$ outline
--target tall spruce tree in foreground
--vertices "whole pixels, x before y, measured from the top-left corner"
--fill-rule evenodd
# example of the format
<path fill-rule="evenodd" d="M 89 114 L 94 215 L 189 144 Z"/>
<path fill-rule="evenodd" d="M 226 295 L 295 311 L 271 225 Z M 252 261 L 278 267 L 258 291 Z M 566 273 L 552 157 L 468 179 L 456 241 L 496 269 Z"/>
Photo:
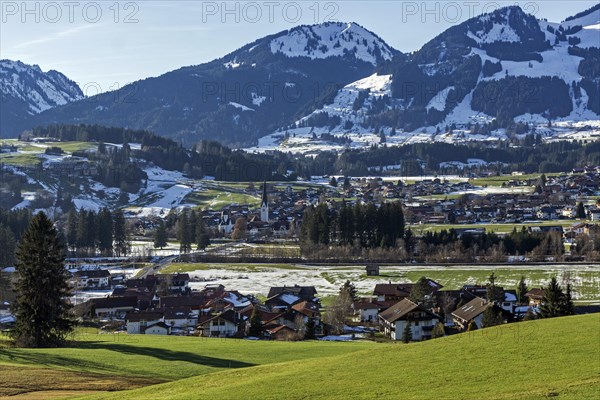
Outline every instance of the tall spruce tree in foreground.
<path fill-rule="evenodd" d="M 31 221 L 18 246 L 16 254 L 16 273 L 15 288 L 16 298 L 12 310 L 16 318 L 15 329 L 10 333 L 16 344 L 21 347 L 55 347 L 64 342 L 66 335 L 72 331 L 75 323 L 69 313 L 71 306 L 68 300 L 71 290 L 68 284 L 68 273 L 64 266 L 65 253 L 57 232 L 52 223 L 44 213 L 39 212 Z"/>

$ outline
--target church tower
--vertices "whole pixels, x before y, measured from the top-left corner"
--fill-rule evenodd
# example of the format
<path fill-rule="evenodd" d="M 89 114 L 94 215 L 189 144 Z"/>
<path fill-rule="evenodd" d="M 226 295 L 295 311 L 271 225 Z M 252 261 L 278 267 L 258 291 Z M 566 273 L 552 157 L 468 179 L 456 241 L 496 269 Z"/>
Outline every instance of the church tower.
<path fill-rule="evenodd" d="M 265 222 L 269 222 L 269 209 L 267 192 L 267 188 L 266 179 L 263 184 L 263 191 L 261 203 L 260 216 L 261 221 Z"/>

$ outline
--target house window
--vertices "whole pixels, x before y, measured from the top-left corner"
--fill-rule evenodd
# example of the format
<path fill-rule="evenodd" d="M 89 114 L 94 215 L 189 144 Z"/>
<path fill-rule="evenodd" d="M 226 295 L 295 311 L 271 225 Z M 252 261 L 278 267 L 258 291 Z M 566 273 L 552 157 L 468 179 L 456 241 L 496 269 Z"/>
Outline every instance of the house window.
<path fill-rule="evenodd" d="M 419 321 L 414 321 L 414 326 L 419 326 Z"/>

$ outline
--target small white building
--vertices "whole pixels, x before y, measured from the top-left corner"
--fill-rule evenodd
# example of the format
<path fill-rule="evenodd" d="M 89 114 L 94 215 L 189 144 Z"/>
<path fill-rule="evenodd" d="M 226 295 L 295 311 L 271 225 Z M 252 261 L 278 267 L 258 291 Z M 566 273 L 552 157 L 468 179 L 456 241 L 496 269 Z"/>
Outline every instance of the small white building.
<path fill-rule="evenodd" d="M 126 325 L 128 334 L 141 334 L 146 333 L 146 328 L 150 327 L 160 322 L 164 323 L 163 316 L 161 312 L 151 312 L 136 312 L 128 313 L 126 317 Z"/>
<path fill-rule="evenodd" d="M 380 306 L 373 302 L 366 300 L 354 302 L 352 306 L 354 311 L 354 320 L 357 322 L 376 322 L 378 319 L 378 315 Z"/>
<path fill-rule="evenodd" d="M 167 325 L 163 322 L 158 322 L 148 326 L 144 329 L 144 334 L 161 335 L 169 335 L 171 332 L 171 327 Z"/>

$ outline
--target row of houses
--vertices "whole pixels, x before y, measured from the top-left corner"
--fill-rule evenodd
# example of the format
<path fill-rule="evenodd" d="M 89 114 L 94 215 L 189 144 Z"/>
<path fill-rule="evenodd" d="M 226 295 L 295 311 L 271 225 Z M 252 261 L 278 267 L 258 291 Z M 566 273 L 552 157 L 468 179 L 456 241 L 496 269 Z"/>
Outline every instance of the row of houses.
<path fill-rule="evenodd" d="M 322 306 L 316 290 L 313 286 L 290 286 L 272 287 L 264 301 L 260 301 L 254 296 L 242 294 L 235 290 L 227 290 L 221 284 L 209 284 L 199 291 L 189 290 L 189 274 L 162 274 L 148 276 L 142 279 L 129 279 L 123 287 L 116 287 L 109 297 L 90 300 L 83 310 L 93 318 L 122 321 L 128 334 L 191 335 L 210 337 L 246 337 L 250 335 L 251 317 L 256 314 L 260 322 L 262 338 L 285 340 L 296 337 L 297 332 L 312 320 L 315 335 L 324 335 L 332 330 L 322 320 Z M 349 324 L 374 327 L 391 340 L 400 340 L 407 324 L 411 327 L 413 341 L 429 340 L 437 323 L 443 324 L 447 332 L 459 332 L 465 330 L 471 323 L 483 328 L 483 314 L 490 306 L 496 309 L 505 322 L 519 321 L 528 313 L 536 313 L 543 295 L 542 289 L 533 289 L 527 293 L 528 303 L 519 303 L 515 291 L 496 287 L 502 297 L 493 301 L 486 298 L 488 287 L 483 285 L 466 285 L 458 290 L 442 290 L 444 286 L 427 278 L 428 293 L 422 303 L 411 301 L 412 283 L 384 283 L 375 285 L 372 297 L 357 299 L 352 305 L 352 313 L 347 320 Z"/>

